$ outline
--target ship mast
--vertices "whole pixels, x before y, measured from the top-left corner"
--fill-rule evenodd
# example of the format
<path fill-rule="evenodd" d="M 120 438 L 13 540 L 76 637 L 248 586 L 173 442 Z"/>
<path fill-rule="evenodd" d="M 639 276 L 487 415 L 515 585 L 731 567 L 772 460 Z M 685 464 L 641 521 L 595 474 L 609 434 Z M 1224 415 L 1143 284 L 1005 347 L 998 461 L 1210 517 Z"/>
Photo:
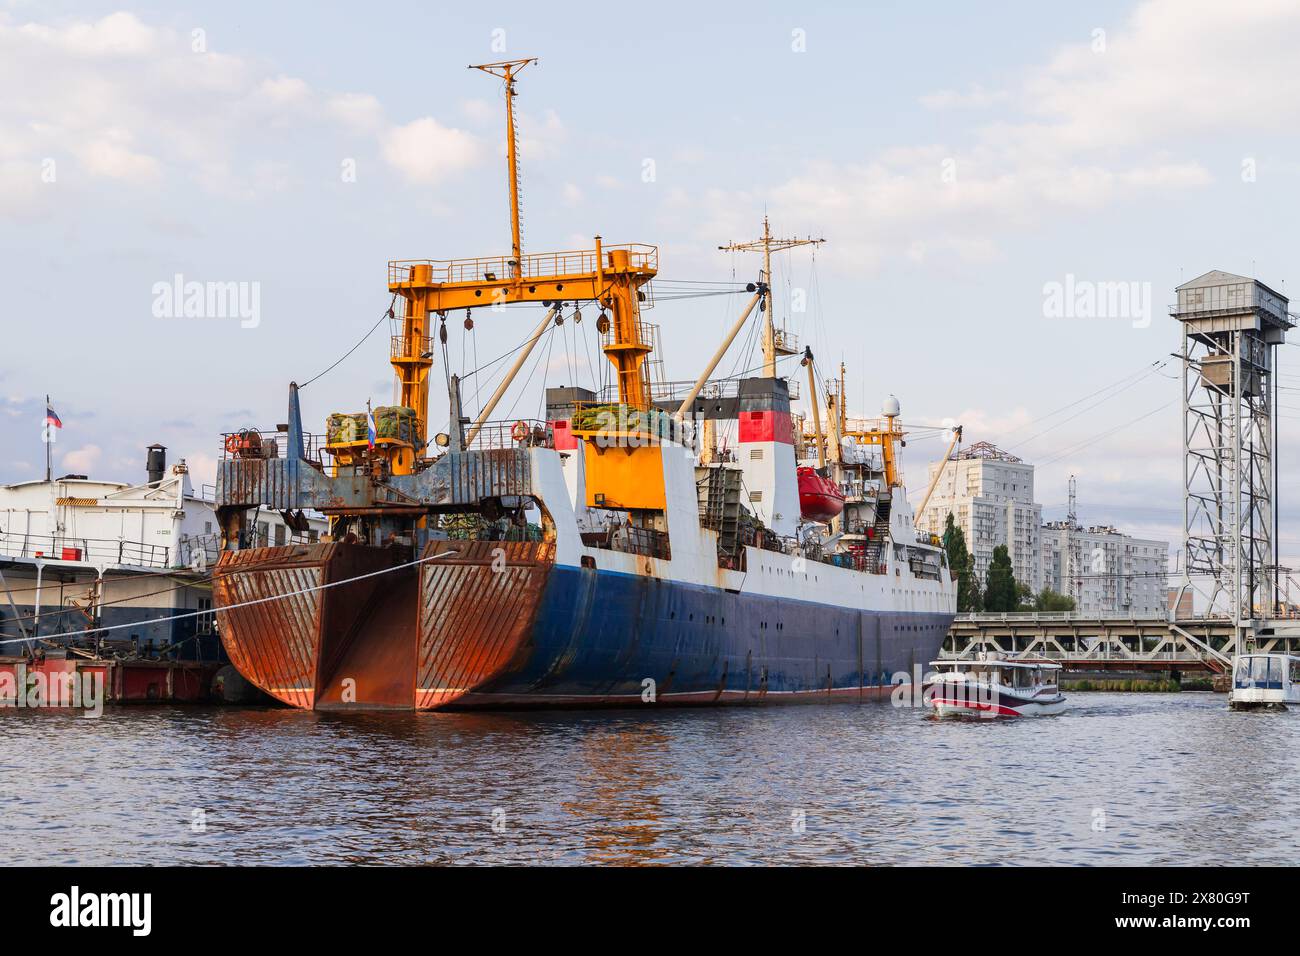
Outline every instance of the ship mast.
<path fill-rule="evenodd" d="M 521 228 L 519 205 L 519 167 L 517 133 L 513 105 L 516 94 L 514 77 L 527 66 L 538 62 L 537 58 L 525 58 L 515 60 L 470 66 L 469 69 L 476 69 L 502 78 L 504 82 L 506 105 L 506 141 L 510 199 L 512 246 L 512 259 L 509 264 L 513 270 L 512 278 L 517 276 L 522 255 Z"/>
<path fill-rule="evenodd" d="M 770 290 L 774 289 L 772 277 L 771 254 L 773 250 L 779 251 L 806 245 L 816 246 L 825 242 L 825 238 L 772 238 L 769 221 L 765 214 L 763 224 L 763 236 L 758 240 L 740 243 L 730 243 L 718 247 L 723 251 L 762 251 L 764 257 L 763 280 Z M 778 339 L 774 318 L 773 297 L 769 293 L 764 318 L 763 346 L 764 358 L 764 377 L 775 378 L 777 355 L 791 355 L 799 353 L 783 326 Z"/>
<path fill-rule="evenodd" d="M 593 302 L 602 310 L 595 325 L 603 340 L 602 351 L 614 366 L 620 403 L 644 408 L 651 403 L 644 362 L 653 349 L 640 318 L 641 288 L 658 273 L 658 249 L 642 244 L 605 245 L 596 235 L 594 248 L 523 256 L 519 200 L 519 153 L 514 109 L 515 79 L 526 66 L 538 63 L 536 57 L 469 66 L 504 80 L 506 96 L 506 140 L 512 244 L 510 255 L 451 260 L 394 260 L 389 263 L 389 291 L 405 299 L 402 335 L 394 338 L 391 361 L 401 381 L 401 402 L 417 411 L 416 447 L 426 448 L 428 417 L 428 371 L 433 362 L 429 322 L 439 321 L 438 340 L 445 346 L 445 322 L 449 312 L 516 303 L 540 303 L 548 310 L 542 322 L 517 351 L 515 364 L 465 433 L 463 447 L 470 447 L 523 364 L 549 329 L 561 323 L 565 303 Z"/>

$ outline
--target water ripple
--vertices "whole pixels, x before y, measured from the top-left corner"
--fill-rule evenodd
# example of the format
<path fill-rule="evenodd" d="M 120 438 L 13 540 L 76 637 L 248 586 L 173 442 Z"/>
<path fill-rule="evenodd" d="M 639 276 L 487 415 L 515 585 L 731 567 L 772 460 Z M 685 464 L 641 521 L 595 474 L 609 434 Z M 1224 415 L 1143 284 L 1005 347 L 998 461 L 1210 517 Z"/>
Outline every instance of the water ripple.
<path fill-rule="evenodd" d="M 1300 823 L 1287 798 L 1300 782 L 1293 749 L 1300 735 L 1300 715 L 1229 715 L 1224 697 L 1186 692 L 1171 695 L 1075 694 L 1065 716 L 1025 721 L 939 722 L 883 704 L 551 714 L 328 715 L 260 708 L 119 708 L 94 721 L 67 714 L 11 711 L 0 716 L 0 811 L 10 863 L 93 864 L 764 864 L 1291 864 L 1293 848 L 1277 838 Z"/>

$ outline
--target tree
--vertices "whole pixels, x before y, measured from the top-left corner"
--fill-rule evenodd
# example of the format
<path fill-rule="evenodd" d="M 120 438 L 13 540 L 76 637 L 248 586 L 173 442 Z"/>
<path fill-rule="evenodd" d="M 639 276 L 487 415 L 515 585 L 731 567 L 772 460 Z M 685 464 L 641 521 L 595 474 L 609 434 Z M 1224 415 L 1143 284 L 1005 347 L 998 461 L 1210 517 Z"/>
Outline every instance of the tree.
<path fill-rule="evenodd" d="M 1019 603 L 1019 595 L 1008 550 L 1005 545 L 999 545 L 994 549 L 987 575 L 984 604 L 986 610 L 993 612 L 1007 612 L 1016 610 Z"/>
<path fill-rule="evenodd" d="M 1044 587 L 1033 599 L 1033 609 L 1037 611 L 1049 612 L 1058 611 L 1071 611 L 1076 609 L 1075 599 Z"/>
<path fill-rule="evenodd" d="M 981 610 L 983 604 L 978 579 L 974 572 L 974 561 L 968 551 L 964 532 L 956 526 L 952 512 L 947 515 L 942 541 L 947 556 L 950 572 L 958 581 L 957 602 L 957 612 L 964 613 Z"/>

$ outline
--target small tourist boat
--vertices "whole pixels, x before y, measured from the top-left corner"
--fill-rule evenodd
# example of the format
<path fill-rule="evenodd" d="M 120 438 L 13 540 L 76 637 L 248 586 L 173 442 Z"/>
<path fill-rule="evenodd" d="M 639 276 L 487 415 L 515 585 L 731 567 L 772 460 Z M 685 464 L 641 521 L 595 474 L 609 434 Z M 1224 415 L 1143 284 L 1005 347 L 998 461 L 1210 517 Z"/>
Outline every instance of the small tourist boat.
<path fill-rule="evenodd" d="M 1234 668 L 1229 704 L 1231 710 L 1267 710 L 1286 711 L 1288 704 L 1300 704 L 1300 657 L 1281 653 L 1256 653 L 1237 656 Z"/>
<path fill-rule="evenodd" d="M 998 717 L 1055 715 L 1064 711 L 1066 698 L 1060 693 L 1057 679 L 1062 666 L 1045 661 L 992 659 L 986 658 L 975 660 L 943 660 L 931 662 L 933 673 L 926 681 L 923 701 L 940 717 L 963 716 L 987 718 Z"/>

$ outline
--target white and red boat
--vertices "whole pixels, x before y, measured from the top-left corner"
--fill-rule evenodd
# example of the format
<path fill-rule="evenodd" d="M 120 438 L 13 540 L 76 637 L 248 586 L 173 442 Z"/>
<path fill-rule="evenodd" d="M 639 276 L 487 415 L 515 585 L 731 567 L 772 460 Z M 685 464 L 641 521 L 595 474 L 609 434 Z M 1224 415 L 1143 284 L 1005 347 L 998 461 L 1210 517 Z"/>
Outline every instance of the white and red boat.
<path fill-rule="evenodd" d="M 926 679 L 924 701 L 938 717 L 961 716 L 982 718 L 1055 715 L 1065 711 L 1066 699 L 1060 692 L 1058 676 L 1062 665 L 1045 661 L 1029 660 L 981 659 L 972 661 L 944 660 L 930 662 L 935 673 Z"/>

